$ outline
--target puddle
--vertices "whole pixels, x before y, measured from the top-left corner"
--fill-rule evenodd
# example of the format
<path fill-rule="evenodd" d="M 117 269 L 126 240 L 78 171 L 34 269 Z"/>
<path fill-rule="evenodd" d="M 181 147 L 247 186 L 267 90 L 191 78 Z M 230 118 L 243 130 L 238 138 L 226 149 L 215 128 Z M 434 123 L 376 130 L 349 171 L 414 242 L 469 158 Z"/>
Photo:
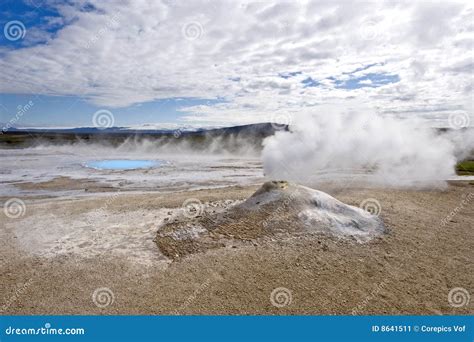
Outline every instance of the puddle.
<path fill-rule="evenodd" d="M 113 160 L 98 160 L 86 162 L 84 165 L 86 167 L 95 169 L 100 170 L 126 170 L 143 169 L 155 167 L 159 167 L 167 163 L 161 160 L 140 160 L 118 159 Z"/>

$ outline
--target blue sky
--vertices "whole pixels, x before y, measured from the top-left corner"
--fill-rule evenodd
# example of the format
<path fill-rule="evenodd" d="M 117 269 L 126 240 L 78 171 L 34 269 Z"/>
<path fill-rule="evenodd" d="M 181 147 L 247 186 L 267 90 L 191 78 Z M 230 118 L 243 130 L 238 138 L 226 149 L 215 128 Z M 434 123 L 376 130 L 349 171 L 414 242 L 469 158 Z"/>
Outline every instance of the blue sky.
<path fill-rule="evenodd" d="M 31 103 L 27 112 L 24 113 L 16 123 L 20 126 L 47 127 L 93 127 L 93 114 L 99 110 L 107 108 L 95 106 L 79 96 L 49 96 L 30 94 L 1 94 L 0 99 L 0 122 L 5 123 L 24 107 Z M 149 102 L 145 102 L 121 108 L 108 108 L 113 113 L 115 121 L 115 126 L 122 126 L 126 127 L 158 122 L 169 123 L 179 123 L 178 119 L 183 114 L 180 110 L 184 107 L 198 105 L 208 105 L 222 101 L 220 100 L 212 100 L 185 98 L 172 98 Z"/>
<path fill-rule="evenodd" d="M 120 2 L 35 0 L 5 0 L 0 3 L 0 67 L 2 74 L 0 85 L 0 123 L 9 122 L 16 126 L 68 127 L 75 126 L 91 126 L 94 113 L 105 109 L 113 113 L 116 126 L 165 125 L 228 125 L 272 121 L 277 117 L 288 116 L 288 121 L 309 111 L 325 112 L 328 107 L 338 112 L 355 111 L 377 112 L 382 115 L 415 116 L 440 123 L 453 113 L 470 118 L 472 114 L 472 53 L 473 27 L 468 25 L 474 10 L 468 2 L 452 4 L 397 4 L 385 2 L 363 3 L 349 9 L 346 3 L 235 2 L 226 3 L 154 1 L 146 4 L 125 0 Z M 21 115 L 17 112 L 31 101 L 35 104 Z"/>

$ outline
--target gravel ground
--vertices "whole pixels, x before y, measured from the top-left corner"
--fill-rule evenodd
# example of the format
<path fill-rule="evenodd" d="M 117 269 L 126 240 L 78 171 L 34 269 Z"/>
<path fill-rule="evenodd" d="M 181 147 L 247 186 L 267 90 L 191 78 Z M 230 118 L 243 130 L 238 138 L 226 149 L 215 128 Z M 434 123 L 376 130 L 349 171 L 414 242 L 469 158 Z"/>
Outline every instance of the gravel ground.
<path fill-rule="evenodd" d="M 159 250 L 154 241 L 157 231 L 166 221 L 173 220 L 187 199 L 197 199 L 203 203 L 226 206 L 249 197 L 258 187 L 236 187 L 162 194 L 156 193 L 106 195 L 102 193 L 79 199 L 43 199 L 21 198 L 26 204 L 24 215 L 13 219 L 0 212 L 0 313 L 5 314 L 360 314 L 470 314 L 474 312 L 472 301 L 467 303 L 467 293 L 473 293 L 474 239 L 474 185 L 467 182 L 452 182 L 447 189 L 417 190 L 371 189 L 354 188 L 341 191 L 329 188 L 320 188 L 344 202 L 358 207 L 363 200 L 374 199 L 380 204 L 380 214 L 390 233 L 364 244 L 322 236 L 299 236 L 210 249 L 175 260 L 167 259 Z"/>

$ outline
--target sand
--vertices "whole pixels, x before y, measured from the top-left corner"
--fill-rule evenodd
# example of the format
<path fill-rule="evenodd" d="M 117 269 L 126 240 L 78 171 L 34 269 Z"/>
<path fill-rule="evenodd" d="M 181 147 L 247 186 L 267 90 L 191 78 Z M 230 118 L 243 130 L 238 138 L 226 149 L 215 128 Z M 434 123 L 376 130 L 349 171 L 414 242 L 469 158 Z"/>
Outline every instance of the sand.
<path fill-rule="evenodd" d="M 18 188 L 24 190 L 51 190 L 55 191 L 64 190 L 77 190 L 90 191 L 92 190 L 96 192 L 101 191 L 118 191 L 118 189 L 115 189 L 111 186 L 98 182 L 94 180 L 86 179 L 74 179 L 70 177 L 60 176 L 61 177 L 56 177 L 49 181 L 39 182 L 23 182 L 13 184 Z"/>
<path fill-rule="evenodd" d="M 37 199 L 22 197 L 26 204 L 25 216 L 15 219 L 0 215 L 0 313 L 5 314 L 412 314 L 470 314 L 474 312 L 472 302 L 459 307 L 451 306 L 447 298 L 451 289 L 461 287 L 473 294 L 474 248 L 473 230 L 474 214 L 474 185 L 467 182 L 452 182 L 447 189 L 411 190 L 351 188 L 342 190 L 319 188 L 345 203 L 356 206 L 371 197 L 380 203 L 380 216 L 390 232 L 365 243 L 358 243 L 325 235 L 297 235 L 282 239 L 267 239 L 206 249 L 172 260 L 159 250 L 154 240 L 160 227 L 176 218 L 185 200 L 196 199 L 205 204 L 225 209 L 246 199 L 256 190 L 255 186 L 168 193 L 147 192 L 142 194 L 128 193 L 111 194 L 99 193 L 86 198 L 66 199 Z M 103 306 L 93 294 L 106 289 L 108 296 Z M 279 291 L 285 295 L 278 297 L 271 294 Z"/>

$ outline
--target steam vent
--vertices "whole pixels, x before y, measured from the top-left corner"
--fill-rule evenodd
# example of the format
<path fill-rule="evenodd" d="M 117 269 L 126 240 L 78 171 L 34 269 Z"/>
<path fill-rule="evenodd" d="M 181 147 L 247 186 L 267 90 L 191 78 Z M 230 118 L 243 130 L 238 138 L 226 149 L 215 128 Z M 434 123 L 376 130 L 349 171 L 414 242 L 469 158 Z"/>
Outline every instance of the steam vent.
<path fill-rule="evenodd" d="M 284 181 L 272 181 L 264 183 L 250 198 L 241 203 L 219 211 L 215 208 L 207 206 L 196 216 L 183 215 L 173 222 L 166 224 L 159 229 L 155 240 L 161 252 L 170 259 L 177 259 L 192 253 L 204 252 L 209 249 L 227 247 L 236 247 L 240 245 L 255 244 L 266 239 L 285 239 L 289 237 L 304 235 L 324 235 L 364 243 L 384 233 L 386 229 L 381 219 L 359 208 L 345 204 L 326 193 L 302 186 Z"/>

